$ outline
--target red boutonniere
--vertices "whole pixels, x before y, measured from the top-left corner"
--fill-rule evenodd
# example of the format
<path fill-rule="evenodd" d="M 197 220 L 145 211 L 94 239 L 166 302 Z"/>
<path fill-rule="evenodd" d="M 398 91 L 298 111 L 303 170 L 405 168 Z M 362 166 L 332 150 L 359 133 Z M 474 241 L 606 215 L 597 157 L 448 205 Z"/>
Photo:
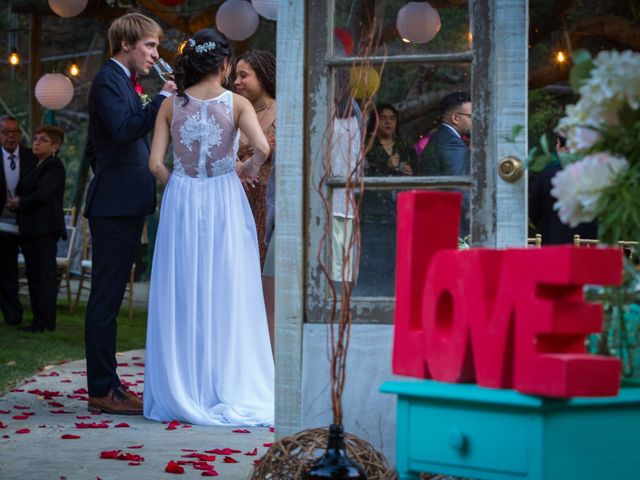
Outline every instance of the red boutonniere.
<path fill-rule="evenodd" d="M 141 100 L 141 101 L 144 108 L 147 104 L 151 102 L 151 100 L 148 95 L 144 93 L 143 89 L 140 83 L 136 83 L 134 86 L 135 93 L 136 92 L 139 96 Z"/>

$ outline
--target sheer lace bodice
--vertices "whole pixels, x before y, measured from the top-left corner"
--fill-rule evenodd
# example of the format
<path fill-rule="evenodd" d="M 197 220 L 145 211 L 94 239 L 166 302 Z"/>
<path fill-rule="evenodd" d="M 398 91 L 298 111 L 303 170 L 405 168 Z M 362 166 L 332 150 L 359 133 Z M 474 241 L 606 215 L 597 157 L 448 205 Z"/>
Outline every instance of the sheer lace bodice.
<path fill-rule="evenodd" d="M 174 167 L 174 173 L 196 178 L 214 177 L 234 172 L 238 146 L 239 133 L 234 124 L 233 111 L 233 95 L 229 90 L 216 97 L 205 100 L 200 100 L 189 96 L 189 103 L 184 106 L 181 98 L 174 96 L 173 115 L 171 126 L 171 135 L 173 143 Z"/>

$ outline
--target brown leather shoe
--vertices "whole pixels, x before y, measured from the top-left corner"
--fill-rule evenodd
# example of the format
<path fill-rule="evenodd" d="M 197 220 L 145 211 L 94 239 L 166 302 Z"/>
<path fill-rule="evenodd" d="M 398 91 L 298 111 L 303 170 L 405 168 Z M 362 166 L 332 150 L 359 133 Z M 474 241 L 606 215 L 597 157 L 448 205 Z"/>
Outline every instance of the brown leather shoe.
<path fill-rule="evenodd" d="M 88 407 L 89 411 L 96 412 L 103 412 L 111 414 L 132 415 L 141 415 L 143 411 L 142 401 L 138 398 L 132 399 L 134 395 L 119 388 L 115 388 L 110 390 L 106 396 L 102 397 L 89 397 Z"/>

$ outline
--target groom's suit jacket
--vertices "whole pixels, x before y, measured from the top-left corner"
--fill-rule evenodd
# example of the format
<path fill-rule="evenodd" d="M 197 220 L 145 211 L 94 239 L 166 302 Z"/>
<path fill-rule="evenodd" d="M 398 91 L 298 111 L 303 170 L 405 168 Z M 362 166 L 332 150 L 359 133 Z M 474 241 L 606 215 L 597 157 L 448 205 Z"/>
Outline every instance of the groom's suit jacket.
<path fill-rule="evenodd" d="M 89 96 L 89 139 L 85 153 L 90 159 L 94 176 L 88 188 L 85 206 L 85 217 L 143 216 L 153 213 L 156 205 L 155 180 L 148 170 L 149 148 L 149 140 L 147 134 L 153 127 L 158 109 L 165 97 L 158 94 L 144 109 L 141 99 L 134 89 L 131 81 L 119 65 L 110 60 L 101 69 L 93 80 Z"/>

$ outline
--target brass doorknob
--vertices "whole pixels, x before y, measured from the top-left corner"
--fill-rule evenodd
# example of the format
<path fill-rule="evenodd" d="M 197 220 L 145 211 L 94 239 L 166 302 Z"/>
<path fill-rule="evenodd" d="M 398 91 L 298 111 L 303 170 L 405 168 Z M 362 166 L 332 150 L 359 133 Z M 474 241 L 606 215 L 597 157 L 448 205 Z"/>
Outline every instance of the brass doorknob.
<path fill-rule="evenodd" d="M 507 156 L 500 160 L 498 167 L 498 172 L 501 178 L 505 181 L 511 183 L 515 182 L 523 176 L 524 170 L 523 162 L 516 157 L 512 156 Z"/>

